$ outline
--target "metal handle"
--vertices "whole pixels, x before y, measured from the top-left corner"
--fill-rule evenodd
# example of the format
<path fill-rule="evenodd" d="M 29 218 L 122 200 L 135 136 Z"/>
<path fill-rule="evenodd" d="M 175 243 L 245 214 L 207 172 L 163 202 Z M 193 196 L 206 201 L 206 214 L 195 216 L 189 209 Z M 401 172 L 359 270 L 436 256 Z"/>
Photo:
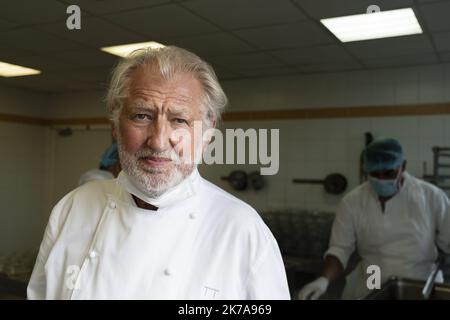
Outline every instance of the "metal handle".
<path fill-rule="evenodd" d="M 322 184 L 326 181 L 323 180 L 313 179 L 293 179 L 292 182 L 295 183 L 300 183 L 317 184 Z"/>
<path fill-rule="evenodd" d="M 422 296 L 423 294 L 424 299 L 429 299 L 430 296 L 434 286 L 435 279 L 442 263 L 444 258 L 441 254 L 433 265 L 432 271 L 429 276 L 422 291 Z"/>

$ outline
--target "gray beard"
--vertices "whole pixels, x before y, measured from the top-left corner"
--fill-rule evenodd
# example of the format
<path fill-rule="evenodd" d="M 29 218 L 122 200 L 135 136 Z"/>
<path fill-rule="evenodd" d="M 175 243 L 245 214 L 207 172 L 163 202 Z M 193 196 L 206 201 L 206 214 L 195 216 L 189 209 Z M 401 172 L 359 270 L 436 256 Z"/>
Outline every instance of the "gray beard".
<path fill-rule="evenodd" d="M 163 153 L 154 152 L 149 149 L 141 149 L 135 154 L 129 154 L 124 148 L 119 138 L 118 141 L 118 150 L 122 168 L 128 176 L 134 180 L 139 188 L 143 192 L 152 198 L 157 198 L 164 194 L 167 190 L 176 186 L 188 177 L 192 173 L 195 168 L 196 164 L 190 164 L 176 163 L 175 166 L 169 169 L 160 168 L 145 168 L 141 166 L 139 158 L 143 156 L 154 155 L 174 158 L 172 157 L 167 152 Z"/>

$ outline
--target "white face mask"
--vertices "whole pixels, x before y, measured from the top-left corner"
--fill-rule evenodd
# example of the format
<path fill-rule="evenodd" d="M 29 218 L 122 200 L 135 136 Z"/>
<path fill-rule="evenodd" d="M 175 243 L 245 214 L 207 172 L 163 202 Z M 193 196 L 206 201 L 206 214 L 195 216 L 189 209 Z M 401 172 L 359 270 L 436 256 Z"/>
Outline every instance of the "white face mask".
<path fill-rule="evenodd" d="M 147 203 L 153 205 L 157 207 L 164 207 L 175 203 L 182 200 L 192 197 L 195 193 L 194 185 L 195 179 L 199 177 L 197 169 L 195 169 L 194 172 L 180 183 L 172 188 L 168 189 L 165 193 L 158 197 L 154 197 L 148 193 L 141 187 L 140 183 L 134 180 L 132 176 L 128 175 L 125 171 L 121 171 L 117 179 L 118 182 L 126 191 L 142 200 Z"/>
<path fill-rule="evenodd" d="M 370 176 L 370 174 L 368 178 L 371 185 L 375 192 L 381 197 L 388 198 L 396 194 L 399 190 L 399 180 L 402 176 L 402 172 L 401 168 L 400 168 L 396 178 L 387 180 L 388 179 L 380 179 Z"/>

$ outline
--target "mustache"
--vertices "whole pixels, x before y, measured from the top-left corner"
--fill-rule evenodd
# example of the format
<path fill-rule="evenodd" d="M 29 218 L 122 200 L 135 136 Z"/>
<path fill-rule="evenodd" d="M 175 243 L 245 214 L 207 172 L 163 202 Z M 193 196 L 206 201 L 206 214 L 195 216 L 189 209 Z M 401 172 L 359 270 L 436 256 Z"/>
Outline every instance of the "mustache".
<path fill-rule="evenodd" d="M 173 161 L 179 161 L 180 159 L 179 155 L 178 155 L 174 149 L 164 151 L 160 152 L 145 148 L 146 149 L 141 149 L 136 152 L 135 156 L 138 158 L 145 158 L 152 157 L 165 158 L 169 159 Z"/>

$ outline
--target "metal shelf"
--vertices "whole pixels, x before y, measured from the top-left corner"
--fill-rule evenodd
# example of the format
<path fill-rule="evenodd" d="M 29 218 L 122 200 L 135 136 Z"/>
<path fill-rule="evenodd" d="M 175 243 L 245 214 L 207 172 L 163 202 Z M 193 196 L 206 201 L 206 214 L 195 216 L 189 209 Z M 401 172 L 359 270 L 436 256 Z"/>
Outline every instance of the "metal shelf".
<path fill-rule="evenodd" d="M 433 170 L 433 174 L 429 177 L 431 182 L 443 190 L 450 190 L 450 176 L 447 169 L 446 173 L 442 172 L 442 169 L 446 169 L 450 168 L 450 162 L 444 163 L 443 161 L 445 158 L 448 159 L 450 158 L 450 147 L 438 147 L 436 146 L 432 148 L 433 154 L 433 161 L 434 165 Z"/>

